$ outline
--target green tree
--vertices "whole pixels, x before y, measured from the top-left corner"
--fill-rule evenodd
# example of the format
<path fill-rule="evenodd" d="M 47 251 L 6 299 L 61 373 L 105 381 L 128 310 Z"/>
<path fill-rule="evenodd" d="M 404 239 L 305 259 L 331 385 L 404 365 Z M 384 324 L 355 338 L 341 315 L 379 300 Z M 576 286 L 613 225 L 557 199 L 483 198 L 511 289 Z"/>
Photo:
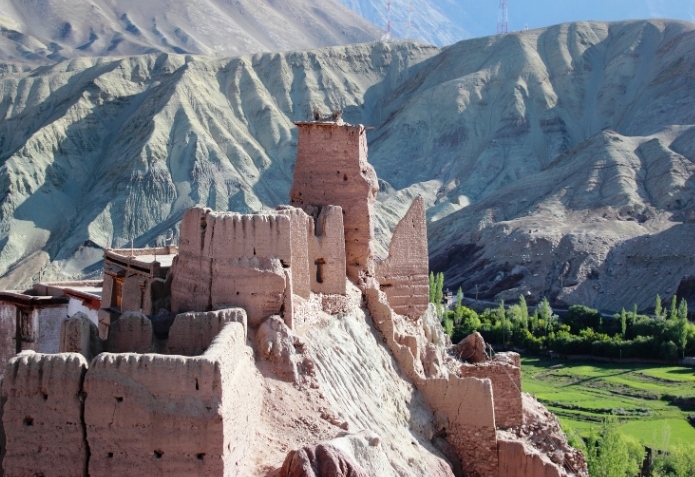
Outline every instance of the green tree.
<path fill-rule="evenodd" d="M 547 335 L 551 332 L 553 323 L 557 320 L 557 315 L 554 315 L 552 310 L 546 297 L 544 297 L 538 307 L 539 315 L 540 319 L 542 319 L 545 325 L 545 331 Z"/>
<path fill-rule="evenodd" d="M 655 310 L 655 316 L 657 320 L 663 319 L 662 318 L 662 307 L 661 298 L 659 294 L 656 295 Z"/>
<path fill-rule="evenodd" d="M 684 359 L 687 345 L 688 341 L 688 308 L 686 300 L 682 298 L 677 312 L 678 318 L 678 322 L 676 327 L 677 337 L 677 343 L 682 352 L 682 356 Z"/>
<path fill-rule="evenodd" d="M 441 316 L 442 314 L 441 302 L 443 298 L 444 274 L 440 272 L 436 276 L 436 290 L 435 301 L 437 308 L 438 315 Z"/>
<path fill-rule="evenodd" d="M 463 293 L 461 288 L 459 288 L 457 292 L 455 310 L 455 322 L 456 324 L 460 323 L 462 317 L 463 303 L 462 305 L 463 297 Z"/>
<path fill-rule="evenodd" d="M 652 470 L 652 476 L 657 477 L 665 476 L 674 477 L 690 477 L 695 476 L 695 445 L 687 445 L 680 443 L 671 448 L 668 453 L 664 453 L 657 455 Z"/>
<path fill-rule="evenodd" d="M 508 336 L 507 335 L 507 329 L 505 307 L 504 300 L 500 300 L 496 312 L 497 323 L 502 331 L 502 344 L 506 344 Z"/>
<path fill-rule="evenodd" d="M 623 338 L 625 338 L 627 327 L 627 317 L 626 312 L 624 308 L 623 307 L 620 315 L 621 333 Z"/>
<path fill-rule="evenodd" d="M 521 312 L 520 318 L 522 323 L 523 328 L 528 329 L 529 325 L 529 320 L 528 307 L 524 296 L 520 294 L 519 299 L 519 305 Z"/>
<path fill-rule="evenodd" d="M 677 298 L 675 294 L 672 298 L 670 308 L 669 319 L 674 320 L 677 318 Z"/>
<path fill-rule="evenodd" d="M 639 466 L 642 462 L 644 451 L 640 445 L 636 447 L 619 432 L 617 419 L 611 416 L 604 420 L 598 438 L 594 433 L 593 428 L 587 444 L 587 461 L 590 477 L 632 477 L 639 474 Z"/>
<path fill-rule="evenodd" d="M 435 303 L 435 299 L 434 299 L 436 288 L 436 284 L 434 272 L 430 272 L 429 277 L 429 302 L 431 303 Z"/>

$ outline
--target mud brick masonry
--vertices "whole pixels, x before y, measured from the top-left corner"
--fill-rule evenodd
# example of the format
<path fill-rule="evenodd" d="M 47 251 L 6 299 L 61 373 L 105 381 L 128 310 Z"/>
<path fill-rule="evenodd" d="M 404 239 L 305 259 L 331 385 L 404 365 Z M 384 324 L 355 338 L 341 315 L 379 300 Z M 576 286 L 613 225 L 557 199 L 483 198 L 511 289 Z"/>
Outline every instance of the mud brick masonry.
<path fill-rule="evenodd" d="M 425 202 L 418 197 L 395 229 L 387 258 L 374 255 L 373 210 L 378 188 L 377 177 L 367 158 L 366 127 L 327 120 L 299 123 L 297 158 L 289 205 L 246 215 L 195 207 L 183 214 L 178 248 L 105 250 L 103 283 L 92 295 L 57 284 L 0 295 L 0 363 L 3 367 L 0 455 L 5 476 L 41 475 L 45 476 L 185 475 L 230 476 L 247 453 L 263 401 L 263 387 L 249 330 L 279 323 L 294 331 L 310 325 L 317 305 L 329 313 L 338 313 L 351 281 L 360 288 L 367 308 L 403 373 L 419 389 L 467 475 L 501 477 L 511 468 L 518 477 L 531 477 L 539 465 L 545 476 L 565 476 L 564 469 L 525 447 L 499 439 L 500 429 L 524 424 L 518 355 L 511 353 L 480 364 L 461 364 L 458 371 L 445 367 L 447 340 L 436 321 L 424 335 L 409 331 L 428 316 L 428 265 Z M 70 298 L 81 297 L 83 308 L 68 314 Z"/>

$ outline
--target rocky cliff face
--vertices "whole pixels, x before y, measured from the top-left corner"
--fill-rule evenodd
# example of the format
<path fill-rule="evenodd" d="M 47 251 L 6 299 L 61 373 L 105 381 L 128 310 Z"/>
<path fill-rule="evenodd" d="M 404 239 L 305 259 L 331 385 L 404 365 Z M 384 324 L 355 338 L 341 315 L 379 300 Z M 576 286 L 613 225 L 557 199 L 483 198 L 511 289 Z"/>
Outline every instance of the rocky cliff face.
<path fill-rule="evenodd" d="M 695 275 L 695 267 L 685 249 L 691 227 L 694 118 L 693 76 L 695 24 L 675 20 L 614 23 L 578 23 L 462 42 L 444 49 L 409 44 L 369 44 L 281 54 L 264 54 L 227 60 L 164 54 L 115 59 L 76 59 L 26 72 L 8 63 L 0 80 L 3 101 L 0 128 L 0 183 L 4 192 L 0 208 L 0 287 L 15 287 L 37 278 L 64 278 L 96 273 L 102 247 L 163 243 L 172 232 L 176 242 L 182 211 L 194 205 L 247 212 L 287 201 L 296 147 L 296 130 L 291 121 L 310 119 L 312 106 L 343 109 L 345 121 L 376 126 L 370 134 L 370 160 L 380 178 L 376 230 L 382 245 L 415 196 L 421 194 L 429 208 L 431 265 L 447 274 L 448 285 L 470 291 L 477 285 L 485 298 L 515 297 L 525 289 L 566 304 L 580 301 L 612 311 L 634 301 L 643 309 L 655 293 L 674 293 L 683 275 Z"/>
<path fill-rule="evenodd" d="M 336 45 L 375 40 L 381 36 L 380 30 L 336 1 L 296 0 L 269 2 L 205 0 L 193 2 L 182 0 L 149 0 L 145 2 L 133 0 L 74 0 L 68 3 L 57 0 L 1 0 L 0 5 L 0 60 L 50 64 L 69 58 L 88 56 L 122 56 L 162 52 L 219 56 L 235 56 L 265 51 L 278 51 Z"/>

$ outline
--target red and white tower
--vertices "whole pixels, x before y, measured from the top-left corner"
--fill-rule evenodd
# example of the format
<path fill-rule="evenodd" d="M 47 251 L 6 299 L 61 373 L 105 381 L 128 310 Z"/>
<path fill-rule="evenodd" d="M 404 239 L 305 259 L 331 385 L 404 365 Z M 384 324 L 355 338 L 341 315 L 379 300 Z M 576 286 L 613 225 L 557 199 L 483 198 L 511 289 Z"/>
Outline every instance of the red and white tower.
<path fill-rule="evenodd" d="M 391 39 L 391 1 L 387 0 L 387 30 L 386 41 L 390 41 Z"/>
<path fill-rule="evenodd" d="M 413 4 L 411 1 L 409 5 L 408 24 L 408 39 L 413 39 L 412 31 L 413 27 L 412 22 Z"/>
<path fill-rule="evenodd" d="M 508 0 L 500 0 L 499 7 L 497 29 L 497 35 L 508 33 Z"/>

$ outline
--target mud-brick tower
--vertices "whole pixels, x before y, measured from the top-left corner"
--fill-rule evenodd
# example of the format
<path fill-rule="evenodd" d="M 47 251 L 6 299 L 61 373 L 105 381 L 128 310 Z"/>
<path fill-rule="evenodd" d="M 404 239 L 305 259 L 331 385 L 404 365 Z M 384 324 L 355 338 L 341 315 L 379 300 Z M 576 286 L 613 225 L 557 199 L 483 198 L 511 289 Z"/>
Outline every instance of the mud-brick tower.
<path fill-rule="evenodd" d="M 366 127 L 362 125 L 350 125 L 339 120 L 323 120 L 295 123 L 298 127 L 298 147 L 292 187 L 290 193 L 291 205 L 303 209 L 309 214 L 314 207 L 319 208 L 330 205 L 338 205 L 343 209 L 344 218 L 346 262 L 347 275 L 358 284 L 360 272 L 373 275 L 372 265 L 373 245 L 373 208 L 378 188 L 377 176 L 373 168 L 367 161 L 367 149 Z"/>

